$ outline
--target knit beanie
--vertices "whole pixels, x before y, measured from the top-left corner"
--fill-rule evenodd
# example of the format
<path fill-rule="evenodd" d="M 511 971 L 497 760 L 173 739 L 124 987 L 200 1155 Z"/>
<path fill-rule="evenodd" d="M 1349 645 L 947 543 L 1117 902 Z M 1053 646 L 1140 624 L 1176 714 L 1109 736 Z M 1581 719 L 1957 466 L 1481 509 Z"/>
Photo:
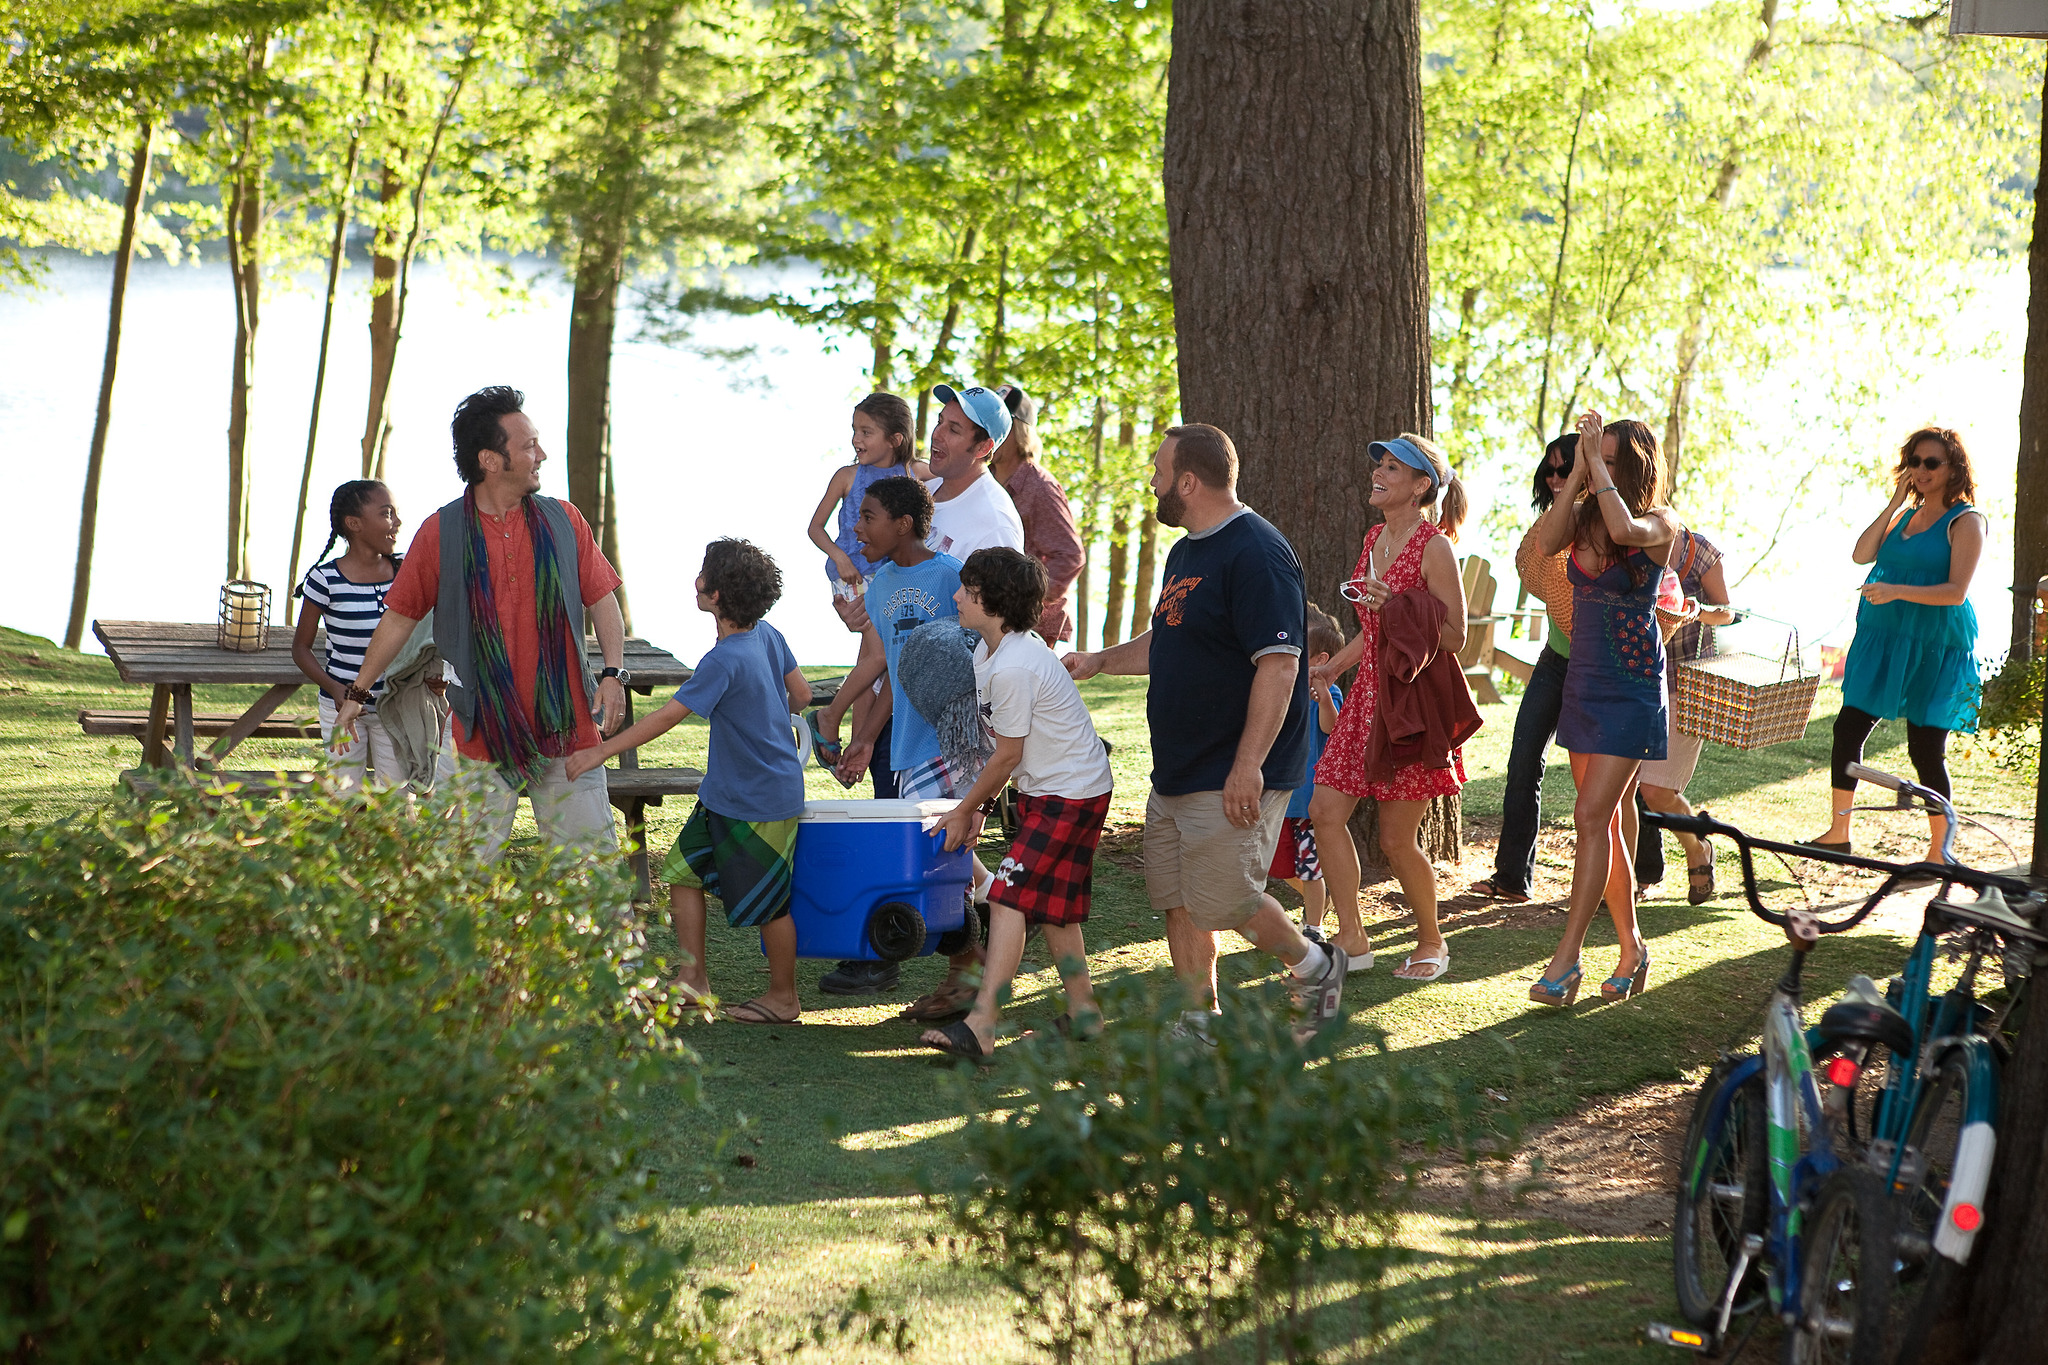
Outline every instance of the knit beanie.
<path fill-rule="evenodd" d="M 935 729 L 947 766 L 963 771 L 978 768 L 994 753 L 981 718 L 973 661 L 973 647 L 981 641 L 980 635 L 951 621 L 931 620 L 917 627 L 902 645 L 895 677 L 905 700 Z"/>

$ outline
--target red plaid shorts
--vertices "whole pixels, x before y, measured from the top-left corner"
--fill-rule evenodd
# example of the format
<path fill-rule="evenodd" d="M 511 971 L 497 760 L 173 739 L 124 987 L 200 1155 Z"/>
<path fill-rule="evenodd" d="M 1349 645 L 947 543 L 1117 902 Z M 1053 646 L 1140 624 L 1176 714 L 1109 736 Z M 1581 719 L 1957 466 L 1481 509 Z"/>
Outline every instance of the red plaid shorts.
<path fill-rule="evenodd" d="M 1110 804 L 1110 794 L 1078 799 L 1020 794 L 1017 801 L 1019 833 L 995 873 L 988 900 L 1021 911 L 1029 924 L 1078 925 L 1087 919 L 1091 902 L 1093 862 Z"/>

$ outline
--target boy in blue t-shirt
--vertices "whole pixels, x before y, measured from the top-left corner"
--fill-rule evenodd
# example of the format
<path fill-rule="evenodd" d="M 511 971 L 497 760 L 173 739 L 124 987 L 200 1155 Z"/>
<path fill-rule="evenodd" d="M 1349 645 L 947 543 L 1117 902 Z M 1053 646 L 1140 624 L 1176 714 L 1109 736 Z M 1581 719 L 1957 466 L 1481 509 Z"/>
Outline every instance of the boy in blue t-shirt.
<path fill-rule="evenodd" d="M 794 843 L 805 804 L 803 769 L 789 720 L 809 703 L 811 691 L 782 635 L 760 618 L 779 599 L 783 579 L 772 559 L 748 541 L 727 538 L 709 544 L 695 585 L 697 606 L 715 617 L 718 638 L 671 700 L 600 747 L 578 751 L 566 760 L 571 781 L 618 753 L 644 745 L 695 713 L 707 718 L 711 731 L 705 772 L 696 806 L 659 873 L 670 886 L 672 917 L 684 961 L 677 985 L 692 1000 L 711 993 L 705 960 L 706 893 L 720 896 L 730 925 L 759 930 L 771 973 L 768 992 L 727 1009 L 725 1018 L 747 1024 L 793 1023 L 802 1011 L 796 991 L 796 934 L 789 916 Z"/>
<path fill-rule="evenodd" d="M 960 561 L 925 547 L 932 507 L 929 493 L 915 479 L 878 479 L 864 497 L 856 530 L 868 559 L 882 562 L 869 583 L 865 607 L 883 641 L 887 684 L 846 747 L 838 774 L 842 781 L 857 780 L 870 762 L 896 773 L 901 800 L 947 799 L 965 791 L 978 774 L 952 771 L 945 762 L 935 729 L 902 698 L 899 663 L 903 645 L 917 627 L 933 620 L 958 621 L 954 595 L 959 589 Z M 857 692 L 871 683 L 875 673 L 858 666 L 841 688 Z M 891 724 L 890 753 L 876 754 L 873 746 L 885 721 Z"/>
<path fill-rule="evenodd" d="M 1325 886 L 1309 810 L 1315 787 L 1315 772 L 1330 734 L 1335 730 L 1343 702 L 1343 690 L 1333 684 L 1324 688 L 1310 672 L 1310 689 L 1315 707 L 1309 726 L 1309 747 L 1306 782 L 1292 793 L 1268 875 L 1286 881 L 1303 899 L 1303 932 L 1314 941 L 1323 942 L 1321 928 L 1326 912 Z M 1312 602 L 1306 604 L 1306 641 L 1309 670 L 1321 667 L 1346 644 L 1339 622 Z"/>

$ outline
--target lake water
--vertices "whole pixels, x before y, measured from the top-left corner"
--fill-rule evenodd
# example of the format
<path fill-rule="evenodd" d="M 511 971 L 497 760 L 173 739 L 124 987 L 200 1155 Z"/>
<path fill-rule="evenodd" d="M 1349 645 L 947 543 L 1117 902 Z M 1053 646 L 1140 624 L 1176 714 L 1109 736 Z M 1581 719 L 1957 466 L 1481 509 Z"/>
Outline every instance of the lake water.
<path fill-rule="evenodd" d="M 705 542 L 723 534 L 754 539 L 784 566 L 787 592 L 771 617 L 807 664 L 850 661 L 854 644 L 828 608 L 821 559 L 803 529 L 832 469 L 846 459 L 849 405 L 864 392 L 864 346 L 833 347 L 815 334 L 773 318 L 707 322 L 699 334 L 707 346 L 759 348 L 741 375 L 691 352 L 626 341 L 616 348 L 613 411 L 622 563 L 637 632 L 693 661 L 713 639 L 690 588 Z M 211 621 L 224 565 L 225 423 L 234 314 L 224 266 L 136 262 L 104 476 L 90 616 Z M 46 289 L 0 294 L 0 417 L 14 482 L 30 513 L 17 521 L 37 569 L 0 621 L 44 636 L 61 636 L 68 606 L 82 473 L 90 441 L 106 318 L 110 262 L 53 253 Z M 393 401 L 394 433 L 387 473 L 403 511 L 413 522 L 458 492 L 445 425 L 455 400 L 488 383 L 521 386 L 544 438 L 558 454 L 563 423 L 568 300 L 561 284 L 536 276 L 528 300 L 507 307 L 428 267 L 416 270 Z M 1891 441 L 1927 421 L 1961 428 L 1972 449 L 1994 534 L 1972 592 L 1990 652 L 2005 645 L 2025 275 L 2002 271 L 1957 325 L 1983 352 L 1891 390 L 1864 418 Z M 305 278 L 265 300 L 252 422 L 254 575 L 283 595 L 320 316 L 317 279 Z M 1883 504 L 1876 488 L 1846 490 L 1785 530 L 1765 570 L 1741 585 L 1737 599 L 1800 625 L 1806 645 L 1847 641 L 1861 570 L 1847 561 L 1854 535 Z M 367 367 L 365 269 L 343 274 L 303 564 L 324 542 L 327 493 L 357 473 Z M 1759 450 L 1742 457 L 1758 490 L 1759 525 L 1720 539 L 1761 547 L 1779 496 L 1807 475 L 1799 454 L 1770 448 L 1767 384 L 1759 384 Z M 1510 481 L 1474 480 L 1477 498 L 1525 497 L 1521 473 Z M 556 459 L 542 471 L 545 491 L 566 494 L 564 466 Z M 1504 559 L 1507 547 L 1478 540 L 1465 546 Z M 1511 602 L 1512 569 L 1499 574 Z"/>

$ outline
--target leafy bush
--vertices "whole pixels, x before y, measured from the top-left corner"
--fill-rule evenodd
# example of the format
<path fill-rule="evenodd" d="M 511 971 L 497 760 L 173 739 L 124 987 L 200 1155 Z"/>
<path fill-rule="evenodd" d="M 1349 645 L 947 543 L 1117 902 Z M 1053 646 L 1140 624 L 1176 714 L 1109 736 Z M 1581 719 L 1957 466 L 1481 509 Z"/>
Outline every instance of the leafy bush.
<path fill-rule="evenodd" d="M 481 867 L 470 843 L 400 797 L 254 805 L 187 796 L 153 807 L 131 802 L 48 826 L 0 828 L 0 1235 L 0 1347 L 28 1360 L 306 1361 L 311 1360 L 707 1359 L 714 1348 L 695 1313 L 677 1313 L 687 1251 L 659 1233 L 644 1100 L 653 1087 L 695 1085 L 694 1059 L 669 1036 L 670 1007 L 642 965 L 615 871 L 545 853 L 516 871 Z"/>
<path fill-rule="evenodd" d="M 1369 1332 L 1377 1328 L 1376 1290 L 1397 1257 L 1393 1220 L 1411 1188 L 1409 1155 L 1450 1143 L 1470 1158 L 1479 1107 L 1473 1095 L 1383 1056 L 1337 1062 L 1293 1041 L 1285 992 L 1277 985 L 1239 992 L 1213 1026 L 1214 1047 L 1172 1034 L 1181 1004 L 1106 991 L 1112 1026 L 1093 1044 L 1053 1039 L 1006 1048 L 1001 1065 L 1005 1108 L 975 1114 L 964 1133 L 965 1160 L 934 1194 L 943 1197 L 954 1222 L 1002 1281 L 1021 1297 L 1020 1325 L 1044 1352 L 1067 1363 L 1089 1348 L 1134 1351 L 1143 1337 L 1177 1337 L 1199 1362 L 1211 1359 L 1228 1338 L 1249 1331 L 1259 1361 L 1276 1346 L 1288 1361 L 1315 1357 L 1316 1310 L 1348 1288 Z"/>
<path fill-rule="evenodd" d="M 1978 731 L 1974 737 L 1960 737 L 1964 744 L 1983 749 L 1998 767 L 2011 771 L 2030 774 L 2038 771 L 2044 686 L 2044 667 L 2048 667 L 2048 655 L 2027 660 L 2009 657 L 1996 674 L 1984 682 L 1977 721 Z"/>

